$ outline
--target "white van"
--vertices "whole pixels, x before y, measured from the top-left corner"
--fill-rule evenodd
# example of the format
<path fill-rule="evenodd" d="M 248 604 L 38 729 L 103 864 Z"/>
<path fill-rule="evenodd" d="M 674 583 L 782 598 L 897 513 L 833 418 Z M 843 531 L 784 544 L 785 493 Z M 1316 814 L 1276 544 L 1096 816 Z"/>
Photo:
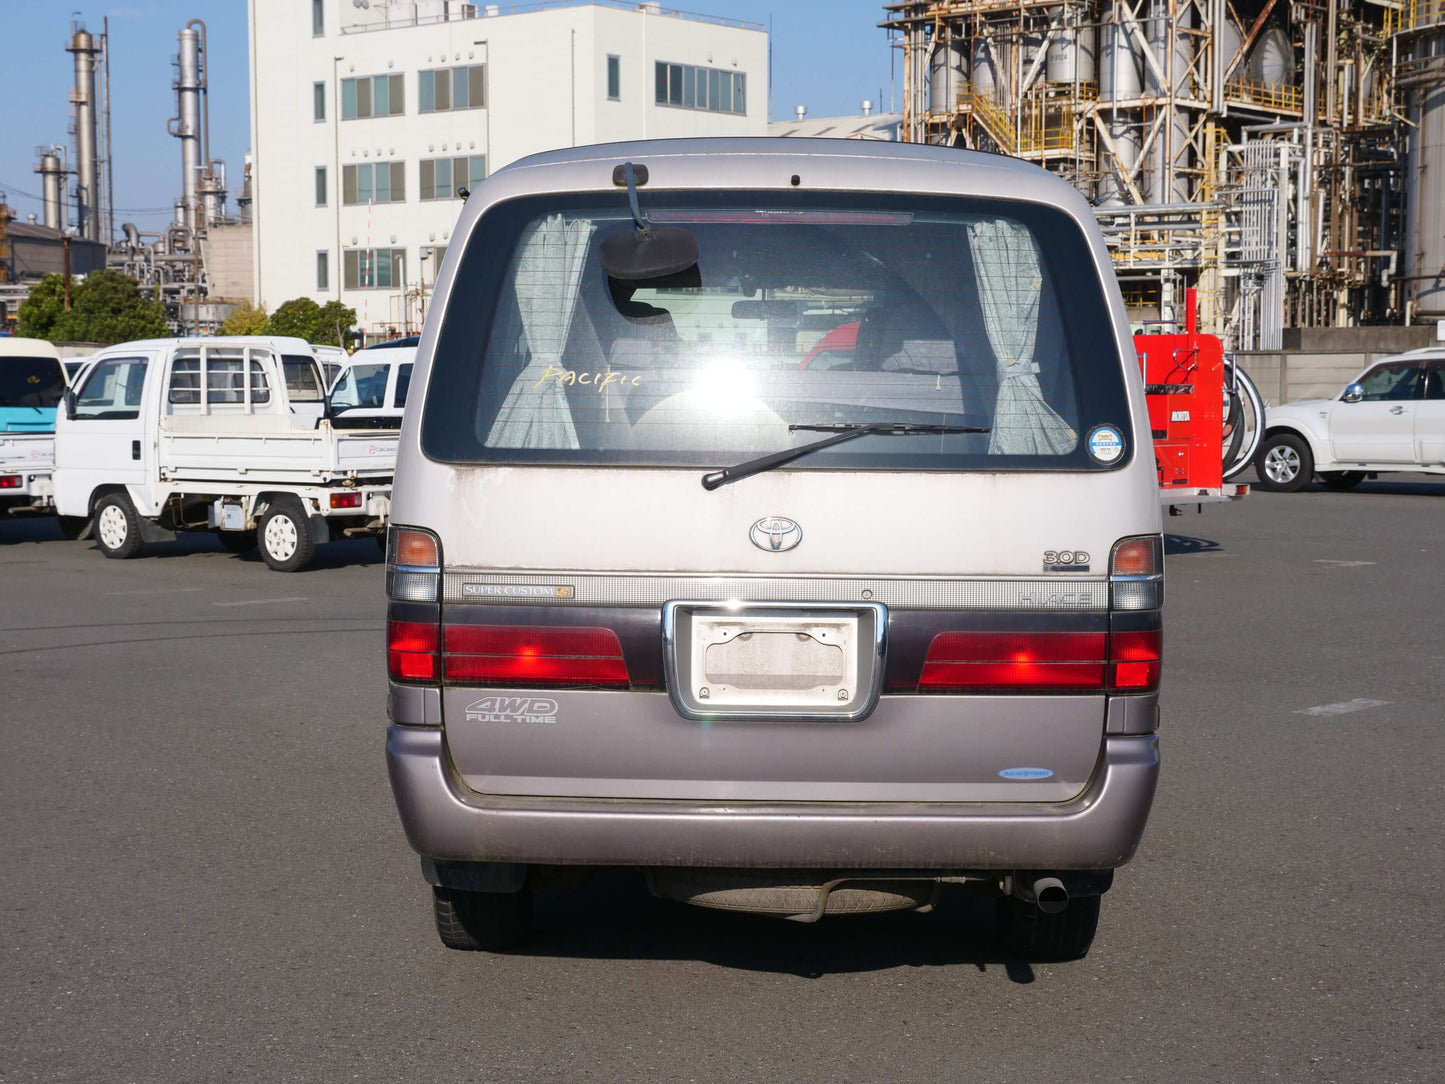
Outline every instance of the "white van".
<path fill-rule="evenodd" d="M 389 343 L 355 352 L 339 372 L 329 390 L 327 398 L 327 415 L 337 429 L 365 428 L 399 429 L 408 397 L 416 350 L 416 345 L 395 346 Z"/>
<path fill-rule="evenodd" d="M 432 886 L 438 934 L 452 948 L 506 947 L 524 932 L 530 890 L 560 868 L 639 866 L 659 896 L 810 921 L 827 914 L 929 906 L 944 887 L 964 884 L 1000 899 L 1000 930 L 1010 950 L 1037 957 L 1080 957 L 1093 941 L 1102 893 L 1139 844 L 1155 788 L 1163 592 L 1161 519 L 1145 398 L 1122 298 L 1090 205 L 1068 184 L 1015 159 L 928 146 L 821 140 L 711 139 L 592 146 L 534 156 L 499 171 L 471 194 L 454 232 L 422 336 L 400 445 L 388 559 L 389 771 L 401 822 Z M 858 324 L 851 356 L 814 366 L 815 346 L 846 324 Z"/>
<path fill-rule="evenodd" d="M 321 416 L 321 375 L 310 353 L 286 353 L 292 346 L 264 337 L 218 337 L 130 342 L 108 348 L 95 357 L 76 388 L 67 391 L 56 428 L 55 501 L 60 516 L 89 522 L 100 550 L 109 558 L 137 557 L 145 542 L 167 539 L 179 530 L 213 530 L 226 548 L 242 552 L 257 547 L 273 571 L 296 571 L 309 565 L 316 546 L 336 535 L 377 535 L 385 530 L 396 448 L 395 432 L 364 430 L 339 433 Z"/>

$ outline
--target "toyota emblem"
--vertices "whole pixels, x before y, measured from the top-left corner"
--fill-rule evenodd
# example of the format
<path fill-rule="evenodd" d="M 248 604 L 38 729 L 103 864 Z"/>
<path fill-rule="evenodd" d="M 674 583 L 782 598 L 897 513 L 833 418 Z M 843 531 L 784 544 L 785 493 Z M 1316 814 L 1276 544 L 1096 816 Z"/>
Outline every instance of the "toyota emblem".
<path fill-rule="evenodd" d="M 763 550 L 778 551 L 790 550 L 800 543 L 802 536 L 801 527 L 794 521 L 785 517 L 769 516 L 758 520 L 750 529 L 749 536 L 754 545 Z"/>

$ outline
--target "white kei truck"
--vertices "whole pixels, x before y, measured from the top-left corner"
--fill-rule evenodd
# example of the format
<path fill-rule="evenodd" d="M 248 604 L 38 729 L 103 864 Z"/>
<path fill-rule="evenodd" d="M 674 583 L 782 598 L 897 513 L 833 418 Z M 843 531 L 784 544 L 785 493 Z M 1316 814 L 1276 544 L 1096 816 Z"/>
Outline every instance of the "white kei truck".
<path fill-rule="evenodd" d="M 339 536 L 385 535 L 397 444 L 395 431 L 337 430 L 315 408 L 321 398 L 321 374 L 313 356 L 287 353 L 276 341 L 260 337 L 219 337 L 137 341 L 107 348 L 94 358 L 78 387 L 68 390 L 56 419 L 55 503 L 59 515 L 81 521 L 80 538 L 92 535 L 107 558 L 137 557 L 145 542 L 168 541 L 179 531 L 214 531 L 226 549 L 242 553 L 256 547 L 272 571 L 298 571 L 310 565 L 316 545 Z"/>

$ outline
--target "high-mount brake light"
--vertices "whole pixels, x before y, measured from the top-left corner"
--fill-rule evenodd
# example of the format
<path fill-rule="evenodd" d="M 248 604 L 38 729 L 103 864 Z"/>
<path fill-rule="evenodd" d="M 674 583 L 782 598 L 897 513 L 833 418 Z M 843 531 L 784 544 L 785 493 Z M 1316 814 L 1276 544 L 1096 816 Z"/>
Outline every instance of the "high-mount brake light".
<path fill-rule="evenodd" d="M 529 686 L 628 687 L 630 682 L 618 635 L 610 628 L 449 625 L 444 630 L 444 678 L 450 683 Z"/>
<path fill-rule="evenodd" d="M 360 508 L 362 504 L 362 495 L 358 492 L 348 492 L 344 493 L 330 493 L 330 508 L 337 509 Z"/>
<path fill-rule="evenodd" d="M 23 475 L 16 474 L 14 475 L 0 475 L 0 489 L 17 489 L 22 487 L 24 482 Z"/>
<path fill-rule="evenodd" d="M 391 526 L 389 535 L 386 579 L 388 599 L 400 602 L 440 602 L 441 563 L 439 542 L 430 532 L 414 528 Z"/>
<path fill-rule="evenodd" d="M 392 680 L 406 682 L 435 682 L 441 679 L 438 650 L 438 629 L 435 623 L 389 620 L 387 626 L 388 673 Z"/>
<path fill-rule="evenodd" d="M 1106 638 L 1105 632 L 968 632 L 941 632 L 932 641 L 918 682 L 923 691 L 1099 691 L 1105 686 Z"/>

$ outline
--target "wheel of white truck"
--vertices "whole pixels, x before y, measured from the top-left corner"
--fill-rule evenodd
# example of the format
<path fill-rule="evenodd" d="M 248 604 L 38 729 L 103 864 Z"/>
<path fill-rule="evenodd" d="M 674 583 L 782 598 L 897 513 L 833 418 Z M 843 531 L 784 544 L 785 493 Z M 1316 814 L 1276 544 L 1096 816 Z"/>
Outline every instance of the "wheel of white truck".
<path fill-rule="evenodd" d="M 140 532 L 139 518 L 129 497 L 123 492 L 106 495 L 96 506 L 94 534 L 99 548 L 109 559 L 128 559 L 137 556 L 141 551 L 143 544 Z"/>
<path fill-rule="evenodd" d="M 314 557 L 315 545 L 309 518 L 299 499 L 286 495 L 275 500 L 266 511 L 259 525 L 258 535 L 262 557 L 272 571 L 288 572 L 298 571 L 308 566 Z"/>

